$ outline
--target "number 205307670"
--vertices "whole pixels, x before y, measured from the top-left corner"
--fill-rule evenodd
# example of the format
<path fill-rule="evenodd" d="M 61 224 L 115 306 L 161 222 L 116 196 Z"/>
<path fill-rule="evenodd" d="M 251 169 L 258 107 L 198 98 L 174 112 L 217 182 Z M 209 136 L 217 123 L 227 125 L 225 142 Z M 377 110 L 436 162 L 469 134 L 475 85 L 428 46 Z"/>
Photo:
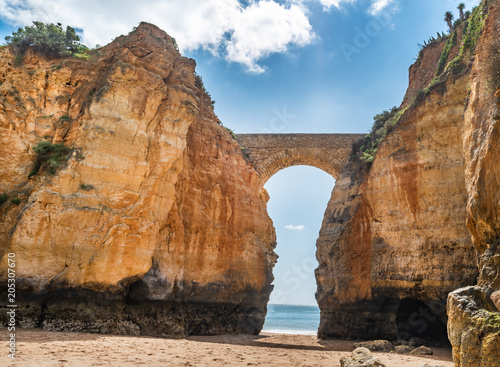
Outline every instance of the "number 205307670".
<path fill-rule="evenodd" d="M 8 264 L 8 281 L 7 279 L 8 285 L 7 283 L 8 290 L 7 288 L 8 294 L 8 299 L 10 303 L 14 303 L 15 301 L 16 296 L 15 291 L 16 291 L 15 276 L 15 265 L 16 267 L 15 258 L 15 254 L 9 252 L 7 260 Z"/>

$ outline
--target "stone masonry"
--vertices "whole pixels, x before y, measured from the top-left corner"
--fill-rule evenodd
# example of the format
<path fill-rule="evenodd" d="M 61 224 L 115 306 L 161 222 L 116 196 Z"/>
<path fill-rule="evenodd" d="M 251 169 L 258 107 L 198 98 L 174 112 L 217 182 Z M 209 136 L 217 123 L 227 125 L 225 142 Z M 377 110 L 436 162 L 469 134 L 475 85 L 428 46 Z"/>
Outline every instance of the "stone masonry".
<path fill-rule="evenodd" d="M 262 186 L 277 172 L 285 168 L 298 165 L 309 165 L 320 169 L 330 174 L 336 179 L 347 162 L 351 151 L 352 143 L 360 139 L 365 134 L 237 134 L 236 139 L 241 144 L 243 151 L 252 163 L 259 174 Z"/>

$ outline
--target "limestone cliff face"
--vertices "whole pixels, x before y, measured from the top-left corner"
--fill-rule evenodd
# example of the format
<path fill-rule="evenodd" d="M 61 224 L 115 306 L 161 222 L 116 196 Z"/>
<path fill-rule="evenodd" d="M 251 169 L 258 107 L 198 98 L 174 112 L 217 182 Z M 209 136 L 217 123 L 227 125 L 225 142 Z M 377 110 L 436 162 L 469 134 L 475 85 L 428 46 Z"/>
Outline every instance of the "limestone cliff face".
<path fill-rule="evenodd" d="M 353 159 L 338 179 L 326 212 L 318 241 L 317 298 L 322 312 L 319 333 L 322 337 L 337 336 L 355 338 L 402 338 L 419 336 L 430 339 L 441 334 L 451 342 L 456 367 L 500 366 L 500 311 L 499 305 L 500 271 L 500 131 L 497 125 L 500 118 L 500 42 L 497 35 L 500 28 L 500 1 L 482 1 L 475 15 L 476 26 L 485 22 L 474 53 L 464 53 L 452 62 L 449 71 L 433 81 L 442 43 L 425 49 L 421 59 L 410 68 L 410 85 L 403 104 L 405 108 L 396 128 L 385 139 L 379 148 L 373 164 L 369 166 Z M 453 58 L 458 54 L 455 45 L 449 51 Z M 459 40 L 465 29 L 458 28 Z M 447 321 L 447 334 L 442 324 Z M 426 92 L 421 89 L 430 85 Z"/>
<path fill-rule="evenodd" d="M 450 46 L 451 46 L 442 65 L 444 65 L 451 61 L 459 54 L 461 43 L 456 41 L 462 39 L 464 31 L 464 26 L 467 24 L 461 23 L 456 30 L 456 37 L 449 40 L 445 38 L 439 38 L 427 47 L 422 48 L 416 61 L 409 69 L 409 84 L 402 103 L 402 106 L 408 106 L 417 95 L 419 91 L 427 87 L 431 81 L 436 75 L 436 69 L 443 54 L 443 51 L 449 42 Z"/>
<path fill-rule="evenodd" d="M 476 255 L 466 223 L 467 194 L 463 140 L 465 124 L 464 111 L 467 104 L 470 67 L 465 60 L 463 66 L 436 83 L 432 83 L 444 45 L 444 41 L 424 50 L 422 57 L 410 70 L 410 84 L 401 108 L 403 112 L 396 128 L 388 135 L 378 149 L 374 162 L 369 166 L 353 159 L 338 178 L 325 214 L 317 245 L 318 268 L 316 272 L 318 285 L 317 298 L 321 311 L 320 337 L 327 337 L 404 339 L 414 336 L 446 341 L 446 304 L 448 293 L 460 287 L 476 284 L 477 275 Z M 452 47 L 446 60 L 451 61 L 458 53 L 458 47 Z M 459 45 L 463 29 L 459 27 L 458 31 Z M 431 83 L 428 92 L 421 91 Z"/>
<path fill-rule="evenodd" d="M 500 44 L 497 33 L 500 28 L 500 1 L 493 1 L 490 5 L 489 14 L 478 46 L 470 83 L 470 100 L 465 113 L 464 147 L 465 159 L 465 180 L 468 194 L 467 209 L 467 225 L 472 235 L 473 242 L 479 256 L 479 269 L 480 273 L 477 286 L 460 289 L 450 294 L 448 301 L 448 312 L 450 316 L 448 327 L 450 340 L 452 344 L 456 366 L 500 366 L 500 304 L 494 294 L 498 296 L 500 288 L 500 132 L 498 124 L 500 120 Z"/>
<path fill-rule="evenodd" d="M 322 311 L 320 335 L 359 338 L 379 337 L 396 338 L 401 332 L 397 324 L 397 312 L 403 299 L 410 298 L 422 302 L 433 309 L 445 321 L 445 308 L 447 293 L 461 286 L 475 284 L 477 273 L 474 250 L 465 223 L 465 209 L 467 194 L 464 179 L 464 162 L 461 147 L 463 123 L 463 107 L 467 97 L 467 76 L 446 82 L 443 93 L 433 92 L 420 104 L 404 114 L 397 129 L 388 136 L 377 152 L 376 158 L 368 172 L 353 172 L 355 163 L 348 167 L 337 181 L 324 218 L 318 242 L 319 267 L 317 271 L 318 289 L 317 298 Z"/>
<path fill-rule="evenodd" d="M 14 66 L 14 58 L 7 48 L 0 50 L 0 132 L 0 191 L 22 200 L 18 206 L 9 201 L 0 207 L 0 279 L 6 279 L 6 254 L 15 253 L 17 261 L 16 272 L 21 324 L 27 326 L 41 325 L 47 329 L 170 335 L 175 334 L 235 332 L 257 333 L 263 324 L 275 257 L 273 250 L 275 243 L 274 229 L 266 211 L 266 196 L 261 190 L 255 170 L 244 158 L 239 146 L 217 121 L 208 96 L 195 86 L 194 61 L 183 57 L 175 50 L 169 36 L 154 26 L 142 23 L 131 35 L 120 37 L 86 61 L 74 59 L 46 61 L 28 52 L 21 66 Z M 32 147 L 43 140 L 63 144 L 75 150 L 67 164 L 53 176 L 40 173 L 28 179 L 35 157 Z M 152 320 L 163 320 L 159 328 Z"/>

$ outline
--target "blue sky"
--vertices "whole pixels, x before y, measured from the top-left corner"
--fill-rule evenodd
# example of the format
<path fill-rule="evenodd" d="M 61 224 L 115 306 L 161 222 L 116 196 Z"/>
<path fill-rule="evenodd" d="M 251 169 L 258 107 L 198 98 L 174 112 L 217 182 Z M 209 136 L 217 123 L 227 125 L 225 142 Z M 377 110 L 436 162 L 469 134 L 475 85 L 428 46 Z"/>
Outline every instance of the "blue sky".
<path fill-rule="evenodd" d="M 147 0 L 139 1 L 119 0 L 65 0 L 0 0 L 0 35 L 2 39 L 20 26 L 29 25 L 32 21 L 59 22 L 80 29 L 83 41 L 90 46 L 107 43 L 117 36 L 127 33 L 142 20 L 154 23 L 176 38 L 183 54 L 196 60 L 197 70 L 216 103 L 215 110 L 223 124 L 238 133 L 274 132 L 279 133 L 318 133 L 367 132 L 372 124 L 374 115 L 401 103 L 408 83 L 408 69 L 418 54 L 418 44 L 447 28 L 443 19 L 445 11 L 451 10 L 457 15 L 458 0 Z M 315 280 L 311 264 L 303 259 L 314 259 L 315 245 L 323 214 L 335 181 L 325 173 L 311 167 L 293 167 L 277 173 L 266 185 L 271 197 L 268 207 L 277 231 L 279 261 L 275 271 L 276 289 L 270 300 L 275 303 L 314 304 Z M 469 10 L 480 0 L 463 0 Z"/>

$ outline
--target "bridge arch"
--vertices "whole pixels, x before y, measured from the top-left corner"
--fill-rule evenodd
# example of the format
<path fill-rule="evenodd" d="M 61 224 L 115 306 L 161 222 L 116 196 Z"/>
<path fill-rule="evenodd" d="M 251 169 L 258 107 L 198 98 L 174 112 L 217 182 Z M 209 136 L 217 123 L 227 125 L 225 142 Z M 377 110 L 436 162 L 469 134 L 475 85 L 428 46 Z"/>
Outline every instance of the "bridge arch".
<path fill-rule="evenodd" d="M 248 158 L 252 163 L 260 176 L 260 181 L 262 186 L 276 173 L 281 170 L 292 166 L 303 165 L 312 166 L 323 170 L 337 179 L 340 173 L 347 162 L 352 148 L 352 143 L 364 136 L 363 134 L 237 134 L 236 138 Z"/>
<path fill-rule="evenodd" d="M 294 149 L 290 149 L 270 155 L 267 159 L 259 163 L 256 168 L 260 175 L 261 182 L 264 184 L 275 174 L 281 170 L 289 167 L 302 165 L 314 167 L 320 169 L 329 174 L 336 180 L 339 174 L 338 167 L 342 166 L 341 162 L 334 162 L 334 165 L 330 160 L 325 157 L 321 157 L 318 153 L 317 156 L 314 151 L 308 151 L 305 149 L 296 148 Z"/>

